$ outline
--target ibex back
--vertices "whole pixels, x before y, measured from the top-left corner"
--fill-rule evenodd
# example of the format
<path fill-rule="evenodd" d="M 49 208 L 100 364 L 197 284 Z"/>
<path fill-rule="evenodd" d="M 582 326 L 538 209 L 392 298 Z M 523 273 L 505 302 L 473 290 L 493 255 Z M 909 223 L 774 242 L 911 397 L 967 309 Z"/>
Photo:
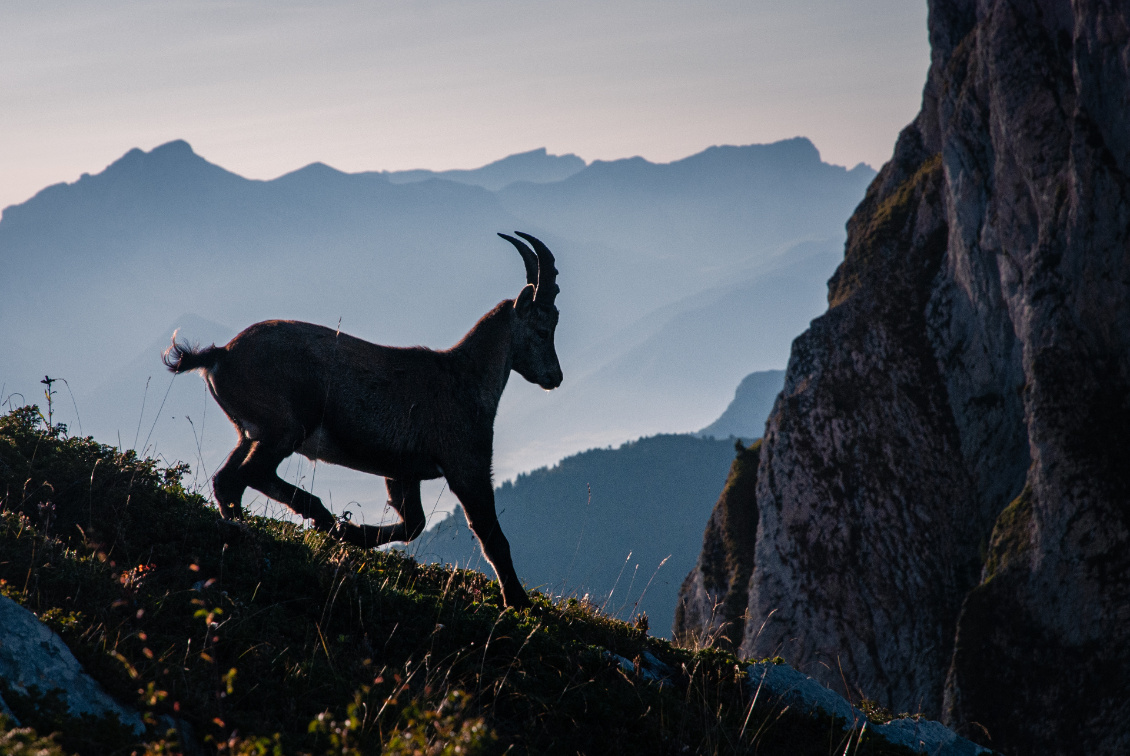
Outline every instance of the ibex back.
<path fill-rule="evenodd" d="M 162 358 L 173 373 L 201 370 L 214 399 L 236 427 L 240 441 L 213 478 L 213 489 L 223 519 L 242 518 L 241 497 L 248 486 L 278 500 L 335 537 L 365 547 L 415 539 L 424 531 L 425 519 L 420 496 L 420 480 L 444 477 L 462 504 L 467 520 L 497 574 L 507 606 L 524 607 L 530 603 L 515 571 L 507 541 L 497 522 L 492 479 L 493 427 L 498 405 L 511 370 L 547 390 L 561 385 L 562 375 L 553 340 L 559 314 L 554 302 L 558 289 L 553 255 L 536 237 L 516 232 L 531 245 L 500 233 L 520 251 L 528 281 L 515 300 L 504 300 L 481 318 L 459 343 L 446 351 L 379 346 L 318 325 L 291 321 L 266 321 L 247 328 L 224 347 L 190 348 L 174 340 Z M 284 481 L 277 474 L 277 465 L 293 453 L 385 477 L 391 506 L 401 515 L 402 523 L 374 526 L 337 520 L 314 495 Z"/>

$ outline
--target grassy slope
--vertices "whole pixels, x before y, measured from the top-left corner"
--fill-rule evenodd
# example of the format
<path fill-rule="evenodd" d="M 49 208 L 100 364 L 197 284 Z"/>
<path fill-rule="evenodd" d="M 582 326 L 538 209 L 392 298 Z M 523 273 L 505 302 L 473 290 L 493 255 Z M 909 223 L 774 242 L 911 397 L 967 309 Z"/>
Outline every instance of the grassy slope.
<path fill-rule="evenodd" d="M 752 708 L 743 678 L 744 663 L 718 650 L 682 650 L 573 600 L 555 604 L 537 594 L 533 612 L 502 611 L 497 585 L 477 573 L 421 565 L 395 552 L 365 552 L 287 523 L 255 518 L 243 529 L 224 523 L 203 499 L 181 489 L 179 472 L 86 439 L 69 439 L 61 426 L 48 430 L 32 407 L 0 417 L 0 590 L 38 615 L 62 636 L 89 672 L 120 700 L 136 707 L 155 723 L 161 714 L 186 720 L 207 749 L 236 753 L 585 753 L 842 753 L 845 745 L 839 730 L 759 702 Z M 6 692 L 4 696 L 22 721 L 42 733 L 58 731 L 59 753 L 177 752 L 179 745 L 156 725 L 147 743 L 129 743 L 109 727 L 77 726 L 49 706 Z M 670 667 L 666 685 L 646 681 L 638 664 L 646 650 Z M 11 753 L 4 743 L 33 742 L 35 735 L 0 723 L 0 752 Z M 608 651 L 637 662 L 635 673 L 618 664 Z M 865 737 L 855 753 L 878 753 Z"/>
<path fill-rule="evenodd" d="M 722 487 L 734 453 L 733 442 L 699 438 L 689 435 L 662 434 L 626 443 L 617 448 L 591 449 L 561 460 L 558 464 L 520 475 L 514 483 L 504 482 L 495 493 L 501 527 L 508 538 L 518 574 L 530 585 L 552 593 L 581 596 L 588 594 L 610 614 L 631 621 L 637 612 L 647 613 L 653 635 L 669 636 L 680 585 L 698 557 L 699 539 L 688 534 L 701 532 Z M 460 508 L 431 532 L 405 549 L 419 560 L 459 565 L 491 573 Z"/>

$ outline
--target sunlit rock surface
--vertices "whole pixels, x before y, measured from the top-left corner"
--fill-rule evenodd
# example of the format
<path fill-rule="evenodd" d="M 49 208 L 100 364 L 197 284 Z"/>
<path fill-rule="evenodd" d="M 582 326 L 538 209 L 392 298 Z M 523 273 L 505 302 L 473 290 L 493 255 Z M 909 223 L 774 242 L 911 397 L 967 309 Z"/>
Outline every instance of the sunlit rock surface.
<path fill-rule="evenodd" d="M 892 709 L 941 717 L 961 733 L 1007 753 L 1130 753 L 1130 207 L 1130 6 L 1114 2 L 931 2 L 932 61 L 921 108 L 849 223 L 845 260 L 829 284 L 829 311 L 794 343 L 783 393 L 770 418 L 748 511 L 758 516 L 741 651 L 762 657 L 778 654 L 824 683 L 843 681 Z M 687 616 L 707 616 L 702 597 L 686 594 Z"/>
<path fill-rule="evenodd" d="M 764 662 L 753 665 L 748 672 L 749 686 L 754 697 L 771 702 L 773 709 L 797 711 L 814 718 L 824 720 L 830 730 L 851 733 L 846 744 L 849 749 L 854 737 L 857 751 L 859 739 L 867 732 L 897 746 L 908 749 L 911 753 L 935 756 L 978 756 L 992 752 L 962 737 L 937 721 L 911 717 L 895 718 L 881 724 L 870 722 L 865 713 L 834 692 L 808 676 L 796 671 L 786 664 Z"/>
<path fill-rule="evenodd" d="M 0 678 L 11 691 L 21 695 L 32 693 L 46 694 L 56 690 L 72 716 L 112 717 L 139 734 L 146 729 L 139 713 L 122 706 L 107 694 L 100 684 L 87 674 L 61 639 L 29 611 L 7 597 L 0 596 Z M 7 707 L 0 701 L 0 712 Z"/>

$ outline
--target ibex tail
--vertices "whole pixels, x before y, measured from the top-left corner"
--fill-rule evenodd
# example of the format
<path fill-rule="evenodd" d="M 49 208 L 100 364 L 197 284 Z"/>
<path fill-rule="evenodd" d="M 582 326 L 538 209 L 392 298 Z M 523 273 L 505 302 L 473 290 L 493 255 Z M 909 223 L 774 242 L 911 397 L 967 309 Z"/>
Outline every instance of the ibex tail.
<path fill-rule="evenodd" d="M 197 347 L 178 343 L 176 339 L 178 333 L 174 332 L 171 345 L 163 352 L 162 361 L 172 373 L 181 373 L 199 369 L 210 370 L 215 366 L 224 349 L 213 345 L 202 349 Z"/>

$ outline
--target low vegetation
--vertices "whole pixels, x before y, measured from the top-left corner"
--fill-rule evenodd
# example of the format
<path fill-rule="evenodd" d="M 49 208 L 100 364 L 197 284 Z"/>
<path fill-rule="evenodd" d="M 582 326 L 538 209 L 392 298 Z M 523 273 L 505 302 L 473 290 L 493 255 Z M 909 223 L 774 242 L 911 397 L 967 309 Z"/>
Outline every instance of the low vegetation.
<path fill-rule="evenodd" d="M 495 492 L 500 524 L 508 538 L 518 574 L 529 585 L 549 592 L 590 596 L 608 614 L 632 622 L 640 611 L 648 615 L 651 635 L 669 636 L 681 582 L 694 567 L 701 545 L 701 531 L 725 481 L 734 453 L 734 441 L 697 438 L 691 435 L 663 434 L 631 441 L 616 448 L 592 449 L 564 458 L 555 465 L 519 475 L 515 482 L 503 482 Z M 444 563 L 489 571 L 462 512 L 457 510 L 405 549 L 419 561 Z"/>
<path fill-rule="evenodd" d="M 133 738 L 112 722 L 78 724 L 48 698 L 2 692 L 21 724 L 0 716 L 0 753 L 154 753 L 311 754 L 844 753 L 844 736 L 838 729 L 752 699 L 743 662 L 721 650 L 680 648 L 648 635 L 645 618 L 632 625 L 608 618 L 586 602 L 534 593 L 531 611 L 504 610 L 497 584 L 478 573 L 419 564 L 398 552 L 363 551 L 291 523 L 253 517 L 243 527 L 224 522 L 204 498 L 181 487 L 182 467 L 167 467 L 49 425 L 33 406 L 0 417 L 0 592 L 34 612 L 61 635 L 87 670 L 121 701 L 139 710 L 151 727 L 145 738 Z M 851 752 L 876 753 L 879 746 L 864 739 Z"/>

